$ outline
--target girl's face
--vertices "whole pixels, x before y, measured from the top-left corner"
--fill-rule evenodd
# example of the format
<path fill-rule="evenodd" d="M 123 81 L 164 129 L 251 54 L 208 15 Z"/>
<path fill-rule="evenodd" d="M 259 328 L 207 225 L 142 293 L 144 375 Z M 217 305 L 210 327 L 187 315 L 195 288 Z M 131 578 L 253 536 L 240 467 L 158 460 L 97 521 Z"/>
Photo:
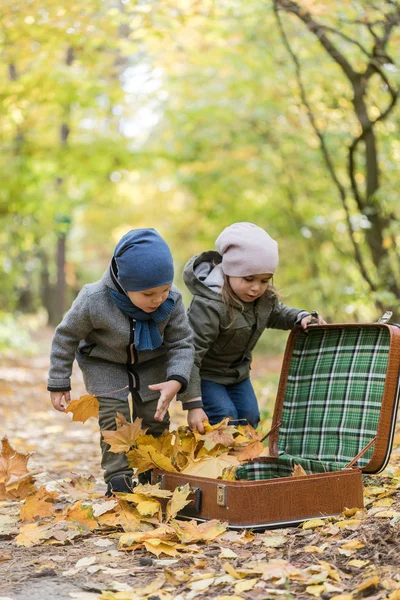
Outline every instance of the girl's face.
<path fill-rule="evenodd" d="M 266 274 L 261 274 L 242 277 L 229 277 L 229 282 L 233 291 L 242 302 L 253 302 L 262 296 L 265 292 L 268 286 L 268 283 L 272 277 L 272 274 L 264 273 Z"/>
<path fill-rule="evenodd" d="M 132 303 L 137 307 L 147 313 L 154 312 L 167 298 L 172 284 L 166 285 L 139 291 L 127 292 L 127 293 Z"/>

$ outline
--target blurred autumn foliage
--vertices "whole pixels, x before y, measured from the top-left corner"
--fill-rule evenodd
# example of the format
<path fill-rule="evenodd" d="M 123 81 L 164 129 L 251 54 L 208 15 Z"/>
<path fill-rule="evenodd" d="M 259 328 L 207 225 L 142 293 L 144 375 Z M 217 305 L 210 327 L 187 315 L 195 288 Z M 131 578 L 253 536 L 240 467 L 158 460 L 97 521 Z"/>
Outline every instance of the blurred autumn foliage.
<path fill-rule="evenodd" d="M 341 0 L 329 3 L 312 0 L 233 0 L 229 2 L 206 0 L 126 0 L 122 2 L 34 0 L 30 2 L 4 0 L 0 6 L 2 66 L 1 151 L 0 232 L 1 347 L 11 344 L 16 335 L 5 312 L 18 316 L 40 312 L 55 325 L 83 283 L 98 278 L 106 267 L 115 242 L 130 227 L 155 226 L 169 241 L 177 264 L 177 284 L 183 264 L 191 254 L 213 246 L 216 235 L 225 226 L 237 220 L 256 221 L 280 242 L 281 264 L 275 282 L 288 304 L 318 308 L 330 321 L 375 320 L 386 307 L 399 314 L 399 230 L 398 167 L 399 161 L 398 114 L 400 20 L 398 3 L 388 0 L 371 3 Z"/>

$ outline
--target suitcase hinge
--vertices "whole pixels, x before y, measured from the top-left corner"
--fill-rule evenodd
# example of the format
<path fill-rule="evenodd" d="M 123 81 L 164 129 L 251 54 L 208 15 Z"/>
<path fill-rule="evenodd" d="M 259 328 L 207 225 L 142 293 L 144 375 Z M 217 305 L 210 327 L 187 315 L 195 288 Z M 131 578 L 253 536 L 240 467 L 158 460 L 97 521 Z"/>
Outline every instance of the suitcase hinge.
<path fill-rule="evenodd" d="M 217 504 L 220 506 L 226 506 L 226 485 L 221 484 L 217 484 Z"/>

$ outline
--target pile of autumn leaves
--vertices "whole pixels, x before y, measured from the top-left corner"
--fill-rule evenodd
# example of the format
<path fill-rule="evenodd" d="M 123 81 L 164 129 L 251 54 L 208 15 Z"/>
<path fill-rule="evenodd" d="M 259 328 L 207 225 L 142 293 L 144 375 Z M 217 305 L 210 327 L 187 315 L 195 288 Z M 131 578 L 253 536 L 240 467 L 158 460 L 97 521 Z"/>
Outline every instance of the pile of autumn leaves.
<path fill-rule="evenodd" d="M 119 545 L 120 550 L 134 550 L 141 547 L 158 556 L 162 553 L 171 556 L 176 556 L 180 552 L 191 551 L 190 544 L 212 541 L 226 530 L 227 524 L 214 520 L 199 525 L 194 521 L 176 520 L 177 515 L 191 500 L 191 491 L 188 483 L 172 491 L 160 489 L 159 485 L 138 485 L 128 494 L 118 493 L 115 498 L 106 500 L 102 494 L 97 492 L 94 478 L 74 475 L 68 480 L 55 482 L 56 491 L 49 491 L 45 485 L 38 488 L 35 484 L 35 474 L 29 471 L 27 465 L 30 455 L 18 452 L 3 437 L 0 458 L 0 500 L 11 500 L 21 503 L 20 514 L 21 526 L 15 542 L 19 545 L 28 547 L 38 544 L 54 544 L 67 543 L 73 539 L 97 532 L 106 534 L 120 532 Z M 249 459 L 267 452 L 254 429 L 248 426 L 230 427 L 227 419 L 214 426 L 206 425 L 204 434 L 192 432 L 186 427 L 180 427 L 176 432 L 165 432 L 159 439 L 149 435 L 141 427 L 141 418 L 130 424 L 122 415 L 118 414 L 116 419 L 117 429 L 103 432 L 104 439 L 114 453 L 126 453 L 129 463 L 137 469 L 139 473 L 155 468 L 172 472 L 233 480 L 236 466 Z M 72 410 L 75 420 L 80 420 L 79 413 Z"/>
<path fill-rule="evenodd" d="M 268 451 L 261 442 L 259 434 L 250 426 L 228 426 L 229 418 L 225 419 L 215 426 L 204 423 L 205 433 L 192 432 L 186 427 L 180 427 L 174 432 L 166 432 L 158 438 L 146 434 L 145 430 L 141 429 L 142 419 L 136 419 L 134 423 L 127 422 L 123 415 L 117 413 L 117 431 L 102 431 L 103 438 L 110 446 L 110 451 L 117 453 L 126 453 L 129 465 L 141 473 L 154 468 L 170 472 L 178 472 L 183 474 L 227 480 L 235 480 L 235 468 L 242 463 L 256 457 L 268 455 Z"/>

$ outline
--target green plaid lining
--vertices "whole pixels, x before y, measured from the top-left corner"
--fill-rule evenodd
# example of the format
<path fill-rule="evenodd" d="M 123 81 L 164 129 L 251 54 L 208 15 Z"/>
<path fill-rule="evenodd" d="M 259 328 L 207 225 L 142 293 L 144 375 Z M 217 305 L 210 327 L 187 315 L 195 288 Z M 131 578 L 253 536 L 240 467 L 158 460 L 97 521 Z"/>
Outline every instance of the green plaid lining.
<path fill-rule="evenodd" d="M 242 479 L 263 479 L 282 475 L 276 474 L 299 463 L 308 473 L 340 470 L 349 462 L 375 437 L 378 425 L 387 370 L 390 335 L 387 329 L 379 327 L 364 328 L 310 329 L 297 335 L 291 361 L 282 414 L 282 423 L 279 433 L 278 448 L 279 456 L 275 466 L 268 463 L 250 463 L 237 469 L 236 477 Z M 368 463 L 373 451 L 371 447 L 357 463 L 361 468 Z"/>

